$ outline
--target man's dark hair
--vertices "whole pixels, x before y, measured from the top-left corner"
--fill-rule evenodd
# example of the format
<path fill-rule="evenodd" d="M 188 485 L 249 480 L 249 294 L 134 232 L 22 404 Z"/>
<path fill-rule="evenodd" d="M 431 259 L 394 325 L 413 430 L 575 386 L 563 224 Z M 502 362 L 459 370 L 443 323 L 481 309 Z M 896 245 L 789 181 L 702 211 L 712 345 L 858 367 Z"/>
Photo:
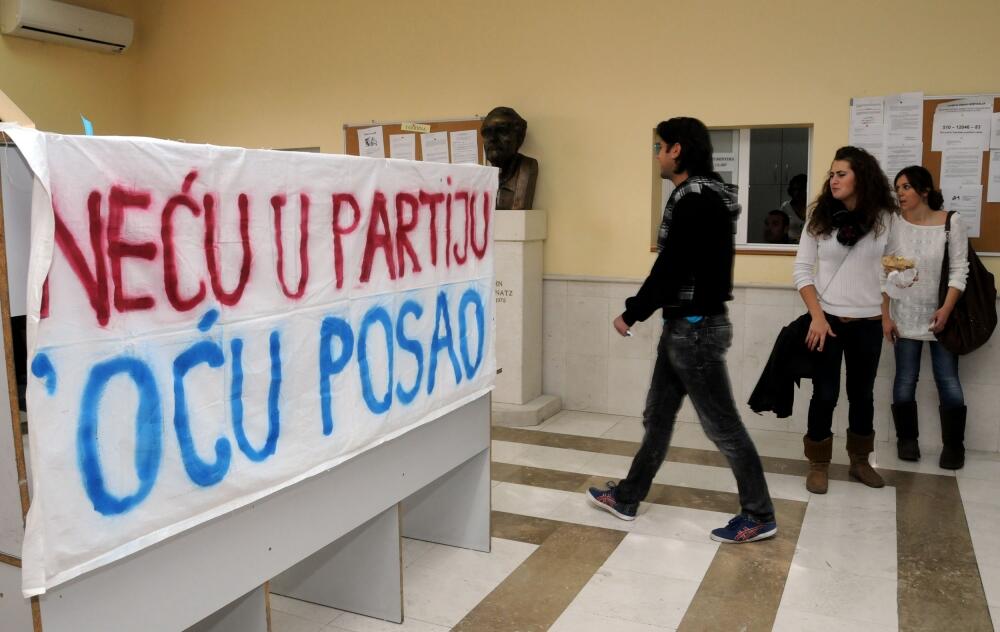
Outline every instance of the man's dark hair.
<path fill-rule="evenodd" d="M 788 185 L 789 189 L 797 185 L 801 186 L 804 190 L 806 188 L 808 179 L 806 174 L 800 173 L 795 175 L 789 180 Z"/>
<path fill-rule="evenodd" d="M 878 162 L 871 154 L 864 149 L 852 146 L 845 146 L 838 149 L 833 160 L 849 162 L 855 178 L 856 205 L 854 210 L 863 214 L 862 224 L 866 230 L 873 229 L 877 237 L 885 228 L 882 217 L 882 211 L 893 213 L 898 212 L 898 206 L 891 192 L 889 183 Z M 816 237 L 832 234 L 834 228 L 833 223 L 834 213 L 845 208 L 843 203 L 832 196 L 828 177 L 819 196 L 812 205 L 812 211 L 807 229 L 810 234 Z"/>
<path fill-rule="evenodd" d="M 779 209 L 774 209 L 769 212 L 768 215 L 777 215 L 782 218 L 783 226 L 786 229 L 790 227 L 790 220 L 789 215 L 785 212 Z"/>
<path fill-rule="evenodd" d="M 721 180 L 720 176 L 713 171 L 713 149 L 708 129 L 700 120 L 689 117 L 677 117 L 658 123 L 656 133 L 666 144 L 668 148 L 680 142 L 681 152 L 677 161 L 677 169 L 681 172 L 685 172 L 690 176 L 703 176 Z"/>
<path fill-rule="evenodd" d="M 512 108 L 504 106 L 494 107 L 486 116 L 486 120 L 493 117 L 502 117 L 512 120 L 516 132 L 520 142 L 523 142 L 526 135 L 527 121 L 523 118 Z"/>

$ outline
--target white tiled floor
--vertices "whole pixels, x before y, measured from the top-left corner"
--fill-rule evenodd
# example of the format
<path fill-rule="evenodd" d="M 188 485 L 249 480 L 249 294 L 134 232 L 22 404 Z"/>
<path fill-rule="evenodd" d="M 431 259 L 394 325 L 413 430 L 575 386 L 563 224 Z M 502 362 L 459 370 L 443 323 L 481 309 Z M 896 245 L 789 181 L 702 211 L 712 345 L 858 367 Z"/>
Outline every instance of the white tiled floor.
<path fill-rule="evenodd" d="M 610 429 L 622 422 L 632 421 L 636 418 L 611 415 L 572 411 L 561 411 L 541 424 L 530 428 L 550 432 L 571 434 L 581 436 L 600 437 L 605 436 Z"/>
<path fill-rule="evenodd" d="M 455 625 L 531 554 L 538 547 L 530 544 L 492 538 L 492 550 L 489 554 L 463 549 L 432 544 L 404 570 L 404 611 L 406 617 L 448 627 Z"/>
<path fill-rule="evenodd" d="M 435 632 L 447 630 L 457 623 L 531 554 L 538 546 L 493 537 L 491 554 L 407 539 L 403 540 L 403 569 L 404 624 L 400 625 L 271 594 L 273 632 Z"/>
<path fill-rule="evenodd" d="M 559 618 L 550 629 L 553 632 L 661 632 L 676 629 L 672 628 L 651 625 L 605 616 L 601 613 L 588 612 L 579 608 L 568 608 Z"/>
<path fill-rule="evenodd" d="M 732 516 L 726 513 L 643 503 L 639 510 L 640 519 L 630 522 L 623 521 L 605 512 L 598 511 L 588 504 L 583 494 L 510 483 L 502 483 L 493 489 L 493 506 L 495 510 L 623 531 L 704 543 L 710 530 L 724 525 Z"/>
<path fill-rule="evenodd" d="M 272 610 L 293 617 L 306 620 L 310 622 L 324 626 L 330 623 L 343 613 L 338 610 L 286 597 L 272 593 L 270 597 Z M 283 628 L 275 627 L 279 630 Z"/>
<path fill-rule="evenodd" d="M 685 580 L 632 571 L 610 569 L 602 567 L 580 592 L 564 613 L 563 617 L 581 615 L 587 617 L 598 615 L 617 622 L 637 623 L 669 630 L 676 629 L 699 586 L 699 581 Z M 572 630 L 572 627 L 563 627 L 564 623 L 558 620 L 552 629 Z"/>
<path fill-rule="evenodd" d="M 789 581 L 779 609 L 780 629 L 825 629 L 824 608 L 829 608 L 829 615 L 838 616 L 837 608 L 850 599 L 852 619 L 860 629 L 896 629 L 896 548 L 895 493 L 894 488 L 871 489 L 852 483 L 832 481 L 827 496 L 813 496 L 806 492 L 802 476 L 767 475 L 773 497 L 809 502 Z M 721 491 L 736 491 L 735 481 L 727 468 L 666 462 L 657 475 L 656 482 Z M 802 458 L 801 435 L 778 431 L 750 430 L 760 454 L 785 458 Z M 598 454 L 583 462 L 579 471 L 614 478 L 624 476 L 632 459 L 628 457 Z M 702 449 L 715 449 L 697 424 L 678 422 L 674 434 L 672 445 Z M 561 432 L 572 432 L 578 426 L 592 434 L 602 428 L 593 414 L 564 411 L 550 423 L 559 427 Z M 549 448 L 534 449 L 530 464 L 523 454 L 503 442 L 493 442 L 499 447 L 493 459 L 523 465 L 540 463 Z M 601 436 L 636 441 L 642 437 L 642 426 L 637 418 L 622 418 Z M 571 506 L 552 506 L 561 493 L 546 495 L 543 504 L 549 516 L 564 519 Z M 685 544 L 705 543 L 705 534 L 689 523 L 684 534 Z M 569 457 L 565 448 L 553 453 L 553 461 L 569 466 L 580 464 L 579 459 Z M 577 621 L 582 611 L 574 604 L 556 626 Z M 662 616 L 657 620 L 661 626 L 672 620 L 670 608 L 658 603 Z M 646 559 L 664 559 L 654 544 L 647 543 Z M 674 516 L 667 512 L 660 521 L 661 527 L 650 532 L 660 535 Z M 631 531 L 630 537 L 647 529 L 640 522 L 623 528 Z M 615 579 L 601 576 L 592 582 L 603 587 Z M 651 507 L 645 515 L 661 516 L 661 507 Z M 513 497 L 533 492 L 511 488 Z M 622 523 L 609 516 L 608 526 L 615 528 Z M 938 470 L 930 458 L 920 465 Z M 640 619 L 632 623 L 654 623 Z"/>
<path fill-rule="evenodd" d="M 965 467 L 957 473 L 958 479 L 973 479 L 986 480 L 1000 482 L 1000 455 L 991 455 L 973 452 L 967 455 Z"/>
<path fill-rule="evenodd" d="M 995 544 L 995 526 L 1000 523 L 1000 496 L 997 492 L 1000 485 L 1000 462 L 994 461 L 977 460 L 973 463 L 969 463 L 960 471 L 958 483 L 975 552 L 987 600 L 992 612 L 994 608 L 1000 608 L 1000 553 Z M 994 621 L 997 621 L 997 613 L 993 613 Z"/>
<path fill-rule="evenodd" d="M 648 534 L 630 533 L 591 579 L 551 628 L 556 631 L 574 632 L 578 630 L 647 630 L 673 630 L 679 624 L 715 555 L 718 544 L 710 541 L 695 542 Z"/>
<path fill-rule="evenodd" d="M 630 532 L 604 564 L 604 569 L 633 571 L 677 579 L 701 582 L 718 549 L 719 543 L 709 540 L 699 543 L 664 537 Z"/>
<path fill-rule="evenodd" d="M 727 521 L 730 514 L 643 503 L 638 520 L 627 523 L 589 506 L 582 494 L 513 483 L 494 482 L 492 496 L 494 510 L 626 531 L 626 537 L 550 629 L 558 631 L 659 632 L 677 627 L 719 547 L 706 534 Z M 816 496 L 805 493 L 802 476 L 767 475 L 773 496 L 809 503 L 773 630 L 788 632 L 843 630 L 886 632 L 897 630 L 895 489 L 871 489 L 855 483 L 831 481 L 828 495 Z M 403 547 L 406 624 L 401 626 L 275 596 L 272 602 L 275 632 L 443 631 L 456 623 L 525 559 L 536 546 L 494 538 L 490 555 L 405 539 Z M 992 615 L 1000 616 L 1000 553 L 992 544 L 992 527 L 1000 521 L 1000 458 L 969 451 L 966 468 L 956 474 Z M 627 457 L 494 440 L 494 461 L 617 478 L 625 475 L 631 459 Z M 643 436 L 638 418 L 563 411 L 536 430 L 636 442 Z M 713 490 L 736 491 L 729 469 L 667 462 L 656 481 Z M 792 432 L 750 430 L 761 455 L 801 459 L 801 436 Z M 877 462 L 883 466 L 953 476 L 939 469 L 932 450 L 924 450 L 924 460 L 915 464 L 897 462 L 892 444 L 877 445 Z M 696 423 L 677 423 L 674 446 L 714 449 Z M 834 461 L 847 462 L 841 446 Z"/>
<path fill-rule="evenodd" d="M 533 445 L 517 444 L 501 445 L 505 442 L 493 441 L 494 451 L 491 458 L 495 462 L 505 462 L 520 465 L 572 472 L 583 472 L 585 464 L 594 458 L 594 453 L 568 449 Z"/>
<path fill-rule="evenodd" d="M 794 558 L 794 563 L 805 568 L 849 573 L 895 581 L 897 573 L 897 553 L 895 510 L 846 510 L 842 507 L 810 503 L 808 507 Z"/>
<path fill-rule="evenodd" d="M 792 561 L 778 613 L 786 620 L 794 620 L 794 613 L 805 613 L 840 618 L 849 613 L 853 619 L 895 630 L 897 626 L 897 588 L 895 579 L 889 580 L 833 571 L 808 568 L 799 565 Z M 783 613 L 786 609 L 792 612 Z"/>
<path fill-rule="evenodd" d="M 614 478 L 622 478 L 627 474 L 632 457 L 587 452 L 569 449 L 529 445 L 493 440 L 493 461 L 517 465 L 537 467 Z M 736 482 L 731 472 L 726 468 L 674 462 L 666 462 L 654 478 L 654 482 L 714 491 L 737 492 Z M 772 497 L 803 501 L 807 501 L 808 493 L 804 488 L 801 477 L 778 474 L 766 474 Z"/>
<path fill-rule="evenodd" d="M 828 632 L 846 630 L 853 632 L 894 632 L 898 629 L 896 625 L 883 625 L 866 621 L 862 621 L 841 615 L 835 616 L 827 616 L 820 613 L 781 608 L 778 613 L 771 632 Z"/>
<path fill-rule="evenodd" d="M 891 492 L 881 496 L 889 501 L 882 510 L 868 506 L 873 494 L 856 501 L 850 486 L 837 485 L 838 491 L 831 502 L 814 501 L 809 503 L 779 608 L 777 629 L 837 629 L 826 627 L 821 617 L 841 617 L 849 613 L 851 619 L 875 629 L 897 629 L 897 560 L 895 506 L 894 490 L 888 487 L 870 491 Z"/>
<path fill-rule="evenodd" d="M 874 465 L 898 470 L 929 473 L 951 476 L 955 473 L 942 470 L 937 466 L 937 458 L 941 448 L 933 445 L 921 446 L 924 458 L 918 462 L 901 461 L 896 458 L 894 442 L 878 441 L 871 461 Z M 795 432 L 747 428 L 760 456 L 795 459 L 803 459 L 802 435 Z M 677 421 L 671 443 L 673 446 L 708 450 L 715 450 L 714 445 L 705 435 L 699 423 L 695 422 Z M 643 427 L 639 418 L 608 415 L 612 418 L 621 420 L 600 436 L 604 438 L 638 442 L 643 438 Z M 974 471 L 987 471 L 980 476 L 988 477 L 992 474 L 1000 481 L 1000 459 L 986 453 L 971 452 L 973 459 L 977 459 Z M 570 411 L 562 411 L 559 426 L 565 432 L 574 427 L 573 422 L 579 415 L 593 417 L 594 413 Z M 835 448 L 833 454 L 833 463 L 847 464 L 849 460 L 844 447 L 844 437 L 834 438 Z M 540 424 L 536 429 L 545 430 Z"/>

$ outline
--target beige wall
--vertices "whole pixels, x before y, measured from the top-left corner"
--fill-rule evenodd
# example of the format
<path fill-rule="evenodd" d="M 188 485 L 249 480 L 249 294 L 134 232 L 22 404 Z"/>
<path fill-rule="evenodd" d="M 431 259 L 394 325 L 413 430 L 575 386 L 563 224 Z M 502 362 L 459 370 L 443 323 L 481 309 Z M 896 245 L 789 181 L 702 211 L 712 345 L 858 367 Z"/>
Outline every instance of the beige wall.
<path fill-rule="evenodd" d="M 42 130 L 63 133 L 82 133 L 81 112 L 93 122 L 98 134 L 137 134 L 139 117 L 137 109 L 139 92 L 138 55 L 131 50 L 119 55 L 97 52 L 86 49 L 2 35 L 0 39 L 0 87 Z M 132 17 L 136 16 L 136 5 L 142 0 L 74 0 L 72 4 Z"/>
<path fill-rule="evenodd" d="M 835 4 L 796 0 L 693 2 L 634 0 L 623 2 L 510 0 L 502 4 L 469 0 L 240 0 L 135 0 L 108 3 L 137 18 L 136 46 L 121 58 L 7 38 L 0 45 L 3 88 L 45 129 L 75 130 L 78 110 L 92 115 L 100 132 L 131 132 L 192 141 L 260 147 L 319 146 L 325 151 L 343 151 L 342 124 L 367 121 L 466 117 L 502 104 L 516 107 L 530 123 L 525 151 L 542 163 L 535 205 L 550 212 L 546 273 L 634 278 L 644 275 L 652 259 L 648 251 L 650 131 L 661 118 L 692 114 L 715 126 L 805 123 L 814 125 L 813 181 L 818 183 L 835 148 L 847 141 L 849 97 L 917 90 L 938 94 L 1000 91 L 994 62 L 1000 58 L 1000 40 L 993 31 L 1000 18 L 997 0 L 903 1 L 846 0 Z M 742 282 L 789 283 L 791 264 L 789 257 L 740 256 L 736 279 Z"/>

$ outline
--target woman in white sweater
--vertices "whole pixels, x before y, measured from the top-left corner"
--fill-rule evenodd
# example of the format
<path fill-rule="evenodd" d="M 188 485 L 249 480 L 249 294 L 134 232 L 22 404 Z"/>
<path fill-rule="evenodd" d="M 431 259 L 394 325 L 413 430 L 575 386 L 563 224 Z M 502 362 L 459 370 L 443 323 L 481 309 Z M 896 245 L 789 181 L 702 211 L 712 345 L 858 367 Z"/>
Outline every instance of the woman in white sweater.
<path fill-rule="evenodd" d="M 896 371 L 894 380 L 892 412 L 897 434 L 897 449 L 900 460 L 919 461 L 918 418 L 915 395 L 919 372 L 921 352 L 925 341 L 929 343 L 934 377 L 939 396 L 939 411 L 944 445 L 939 461 L 940 468 L 959 469 L 964 466 L 964 435 L 966 416 L 964 396 L 958 373 L 958 357 L 936 342 L 935 334 L 944 328 L 960 295 L 964 291 L 968 274 L 968 234 L 958 214 L 952 216 L 947 242 L 949 254 L 948 289 L 943 305 L 938 299 L 946 237 L 945 227 L 948 212 L 942 210 L 943 200 L 941 192 L 935 189 L 932 175 L 923 166 L 910 166 L 900 171 L 894 182 L 902 214 L 893 220 L 889 233 L 888 252 L 916 263 L 916 277 L 911 286 L 903 287 L 909 279 L 894 284 L 898 274 L 888 278 L 884 286 L 887 292 L 883 304 L 883 331 L 886 339 L 894 345 Z"/>
<path fill-rule="evenodd" d="M 826 493 L 832 449 L 832 418 L 839 396 L 842 357 L 846 367 L 846 389 L 849 407 L 846 447 L 850 458 L 850 476 L 871 487 L 882 487 L 884 482 L 867 461 L 874 448 L 873 391 L 882 341 L 881 257 L 886 253 L 889 221 L 896 208 L 888 182 L 875 158 L 862 149 L 849 146 L 837 150 L 821 194 L 813 204 L 806 227 L 802 234 L 794 268 L 795 284 L 812 318 L 805 344 L 819 353 L 813 383 L 813 395 L 809 405 L 807 434 L 804 438 L 804 452 L 811 465 L 805 486 L 812 493 Z"/>

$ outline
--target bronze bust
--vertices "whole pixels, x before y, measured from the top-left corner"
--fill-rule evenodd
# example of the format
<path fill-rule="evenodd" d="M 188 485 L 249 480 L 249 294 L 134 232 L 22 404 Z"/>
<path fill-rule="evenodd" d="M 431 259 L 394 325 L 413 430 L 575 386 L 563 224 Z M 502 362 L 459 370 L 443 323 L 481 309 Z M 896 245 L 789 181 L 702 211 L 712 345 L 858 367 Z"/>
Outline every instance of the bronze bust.
<path fill-rule="evenodd" d="M 538 170 L 537 161 L 518 152 L 525 138 L 527 123 L 516 111 L 508 107 L 497 107 L 490 111 L 482 123 L 481 133 L 483 137 L 486 156 L 490 163 L 500 169 L 496 208 L 507 210 L 523 210 L 532 208 L 533 199 Z"/>

